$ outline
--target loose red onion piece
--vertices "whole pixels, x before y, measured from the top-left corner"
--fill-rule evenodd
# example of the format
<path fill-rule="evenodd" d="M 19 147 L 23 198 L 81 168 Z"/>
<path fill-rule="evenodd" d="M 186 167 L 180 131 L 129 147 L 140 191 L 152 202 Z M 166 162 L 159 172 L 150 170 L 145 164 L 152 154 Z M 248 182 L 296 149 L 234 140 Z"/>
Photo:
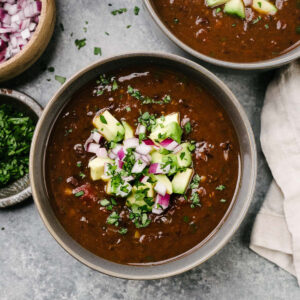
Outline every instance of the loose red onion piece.
<path fill-rule="evenodd" d="M 115 155 L 111 150 L 108 154 L 109 158 L 114 159 L 118 158 L 117 157 L 116 153 Z"/>
<path fill-rule="evenodd" d="M 95 154 L 97 155 L 97 157 L 107 158 L 107 152 L 106 148 L 98 148 Z"/>
<path fill-rule="evenodd" d="M 117 155 L 119 151 L 122 147 L 122 145 L 118 144 L 112 149 L 112 152 L 116 155 Z"/>
<path fill-rule="evenodd" d="M 140 124 L 139 124 L 136 130 L 135 134 L 137 135 L 146 133 L 146 127 L 144 125 Z"/>
<path fill-rule="evenodd" d="M 140 182 L 144 184 L 148 181 L 149 177 L 150 176 L 143 176 L 140 178 Z"/>
<path fill-rule="evenodd" d="M 165 196 L 166 192 L 167 192 L 167 188 L 166 187 L 162 182 L 158 181 L 155 186 L 154 189 L 159 195 L 164 196 Z"/>
<path fill-rule="evenodd" d="M 136 148 L 136 152 L 143 155 L 146 155 L 150 153 L 152 149 L 152 147 L 147 145 L 143 143 L 139 145 Z"/>
<path fill-rule="evenodd" d="M 154 163 L 150 165 L 149 170 L 149 174 L 156 174 L 157 170 L 159 167 L 159 163 Z"/>
<path fill-rule="evenodd" d="M 165 174 L 169 173 L 170 169 L 170 165 L 165 166 L 167 167 L 162 168 L 162 166 L 158 163 L 154 163 L 150 165 L 149 169 L 149 173 L 152 174 Z"/>
<path fill-rule="evenodd" d="M 91 153 L 95 153 L 96 155 L 96 153 L 100 147 L 98 144 L 94 143 L 89 143 L 87 147 L 87 152 Z"/>
<path fill-rule="evenodd" d="M 124 164 L 125 163 L 121 160 L 117 160 L 117 165 L 119 169 L 122 169 Z"/>
<path fill-rule="evenodd" d="M 137 174 L 137 173 L 141 173 L 145 168 L 148 165 L 144 162 L 139 160 L 137 161 L 136 161 L 133 167 L 131 172 Z"/>
<path fill-rule="evenodd" d="M 154 146 L 156 144 L 150 139 L 146 139 L 142 141 L 144 142 L 142 143 L 146 143 L 145 144 L 150 146 Z"/>
<path fill-rule="evenodd" d="M 179 152 L 183 149 L 181 145 L 178 145 L 173 151 L 174 155 L 175 154 Z"/>
<path fill-rule="evenodd" d="M 167 208 L 168 208 L 170 201 L 170 196 L 169 194 L 165 194 L 165 196 L 158 195 L 156 196 L 155 203 L 152 209 L 152 213 L 156 214 L 160 214 Z"/>
<path fill-rule="evenodd" d="M 141 155 L 141 160 L 143 160 L 143 162 L 144 162 L 148 165 L 150 165 L 151 161 L 151 158 L 150 161 L 146 155 Z"/>
<path fill-rule="evenodd" d="M 140 159 L 141 157 L 141 155 L 139 153 L 133 152 L 134 155 L 136 160 Z"/>
<path fill-rule="evenodd" d="M 126 148 L 136 148 L 139 144 L 139 139 L 137 138 L 128 138 L 130 139 L 126 139 L 124 142 L 125 149 Z"/>
<path fill-rule="evenodd" d="M 103 137 L 98 131 L 93 131 L 91 135 L 91 137 L 95 142 L 96 143 L 100 144 L 101 140 L 102 142 L 104 138 Z"/>
<path fill-rule="evenodd" d="M 125 152 L 123 148 L 121 148 L 118 152 L 117 154 L 119 159 L 122 160 L 123 160 L 123 159 L 125 156 Z"/>
<path fill-rule="evenodd" d="M 177 142 L 170 138 L 168 138 L 164 140 L 160 143 L 161 145 L 161 146 L 170 151 L 173 151 L 179 144 Z"/>
<path fill-rule="evenodd" d="M 123 180 L 128 182 L 134 180 L 135 178 L 135 177 L 131 175 L 132 176 L 123 176 L 122 178 Z"/>

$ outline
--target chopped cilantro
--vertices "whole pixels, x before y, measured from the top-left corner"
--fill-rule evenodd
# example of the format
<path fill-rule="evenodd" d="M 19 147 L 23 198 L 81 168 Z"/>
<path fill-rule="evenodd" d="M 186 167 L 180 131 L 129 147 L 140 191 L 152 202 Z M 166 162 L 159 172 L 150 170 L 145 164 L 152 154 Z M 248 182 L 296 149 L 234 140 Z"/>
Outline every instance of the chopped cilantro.
<path fill-rule="evenodd" d="M 126 27 L 127 29 L 131 28 L 132 25 L 127 25 Z"/>
<path fill-rule="evenodd" d="M 115 15 L 120 14 L 122 14 L 128 11 L 127 10 L 126 8 L 121 8 L 119 9 L 118 9 L 111 11 L 111 14 L 115 16 Z"/>
<path fill-rule="evenodd" d="M 261 16 L 259 16 L 251 22 L 253 23 L 251 24 L 256 24 L 257 23 L 261 20 Z"/>
<path fill-rule="evenodd" d="M 300 34 L 300 25 L 296 26 L 296 33 L 299 34 Z"/>
<path fill-rule="evenodd" d="M 58 75 L 55 75 L 55 80 L 62 84 L 64 84 L 66 80 L 66 78 Z"/>
<path fill-rule="evenodd" d="M 222 185 L 220 185 L 216 187 L 216 190 L 221 191 L 225 190 L 226 188 L 226 186 Z"/>
<path fill-rule="evenodd" d="M 192 201 L 191 208 L 195 208 L 197 206 L 201 207 L 199 206 L 201 206 L 200 202 L 200 198 L 198 193 L 193 193 L 190 198 L 191 203 Z"/>
<path fill-rule="evenodd" d="M 106 118 L 102 115 L 100 115 L 100 119 L 103 124 L 107 124 Z"/>
<path fill-rule="evenodd" d="M 84 191 L 80 191 L 74 194 L 76 197 L 80 197 L 84 195 Z"/>
<path fill-rule="evenodd" d="M 131 110 L 131 108 L 129 107 L 127 107 L 125 108 L 127 112 L 130 112 Z"/>
<path fill-rule="evenodd" d="M 123 235 L 127 233 L 128 231 L 128 229 L 126 228 L 120 228 L 118 232 Z"/>
<path fill-rule="evenodd" d="M 184 222 L 187 223 L 189 222 L 189 217 L 188 216 L 184 216 L 183 219 Z"/>
<path fill-rule="evenodd" d="M 221 8 L 219 7 L 217 8 L 216 9 L 216 13 L 217 13 L 221 12 Z"/>
<path fill-rule="evenodd" d="M 86 175 L 82 172 L 80 172 L 79 175 L 82 179 L 86 177 Z"/>
<path fill-rule="evenodd" d="M 267 24 L 266 24 L 263 26 L 267 29 L 269 29 L 269 25 Z"/>
<path fill-rule="evenodd" d="M 47 71 L 48 70 L 50 72 L 54 72 L 55 70 L 55 68 L 53 67 L 48 67 Z"/>
<path fill-rule="evenodd" d="M 102 51 L 100 47 L 94 47 L 94 55 L 100 55 L 101 56 L 102 55 Z"/>
<path fill-rule="evenodd" d="M 77 39 L 75 41 L 75 45 L 77 46 L 78 50 L 79 50 L 85 46 L 86 46 L 86 38 L 82 39 L 79 39 L 81 40 Z"/>
<path fill-rule="evenodd" d="M 100 204 L 105 207 L 109 205 L 110 204 L 109 200 L 105 199 L 104 199 L 100 201 Z"/>
<path fill-rule="evenodd" d="M 78 161 L 76 164 L 77 167 L 81 167 L 82 163 L 81 161 Z"/>
<path fill-rule="evenodd" d="M 184 127 L 186 134 L 189 134 L 191 131 L 191 124 L 192 123 L 188 122 L 184 125 Z"/>
<path fill-rule="evenodd" d="M 107 223 L 108 224 L 118 226 L 119 224 L 119 218 L 120 218 L 117 212 L 113 211 L 115 212 L 112 212 L 109 216 L 106 221 Z"/>
<path fill-rule="evenodd" d="M 201 182 L 201 177 L 197 174 L 195 174 L 193 178 L 191 184 L 190 182 L 190 187 L 191 189 L 195 189 L 199 188 L 200 180 Z"/>
<path fill-rule="evenodd" d="M 139 14 L 140 8 L 137 6 L 135 6 L 134 9 L 134 14 L 137 15 Z"/>
<path fill-rule="evenodd" d="M 174 24 L 178 24 L 179 23 L 179 19 L 178 18 L 174 18 L 173 20 Z"/>
<path fill-rule="evenodd" d="M 112 90 L 114 91 L 118 89 L 118 85 L 116 81 L 117 80 L 114 80 L 112 86 Z"/>
<path fill-rule="evenodd" d="M 226 199 L 220 199 L 221 204 L 222 203 L 225 203 L 226 201 Z"/>

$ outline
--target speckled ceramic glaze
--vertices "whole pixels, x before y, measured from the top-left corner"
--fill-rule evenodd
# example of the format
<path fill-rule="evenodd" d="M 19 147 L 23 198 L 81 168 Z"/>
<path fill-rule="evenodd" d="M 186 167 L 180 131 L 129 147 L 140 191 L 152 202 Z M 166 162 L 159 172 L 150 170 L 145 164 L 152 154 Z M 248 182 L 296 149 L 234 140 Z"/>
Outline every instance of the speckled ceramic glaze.
<path fill-rule="evenodd" d="M 238 63 L 225 61 L 213 58 L 203 54 L 195 50 L 183 42 L 173 34 L 161 20 L 155 10 L 151 0 L 144 0 L 144 5 L 147 9 L 150 15 L 155 22 L 164 34 L 172 41 L 178 46 L 182 49 L 195 57 L 211 64 L 227 68 L 239 70 L 265 70 L 279 67 L 285 65 L 298 58 L 300 58 L 300 48 L 299 46 L 292 50 L 282 55 L 275 58 L 263 61 L 248 63 Z"/>
<path fill-rule="evenodd" d="M 61 87 L 46 107 L 37 125 L 30 153 L 30 177 L 33 196 L 40 215 L 50 233 L 63 248 L 74 257 L 88 266 L 98 271 L 117 277 L 132 279 L 153 279 L 171 276 L 184 272 L 204 262 L 223 247 L 237 229 L 245 216 L 253 195 L 255 185 L 257 160 L 255 143 L 251 127 L 243 108 L 232 93 L 216 76 L 197 64 L 186 59 L 174 55 L 158 53 L 135 53 L 126 54 L 102 60 L 89 66 L 76 74 Z M 241 161 L 240 183 L 231 206 L 230 212 L 221 222 L 220 226 L 206 239 L 205 243 L 192 249 L 186 254 L 167 263 L 141 266 L 122 265 L 108 261 L 97 256 L 85 249 L 69 236 L 57 219 L 53 211 L 49 200 L 45 182 L 45 173 L 44 150 L 47 145 L 49 136 L 57 117 L 71 97 L 75 93 L 88 82 L 100 74 L 120 68 L 143 63 L 157 64 L 174 67 L 188 76 L 199 80 L 216 98 L 228 113 L 233 123 L 240 143 Z"/>
<path fill-rule="evenodd" d="M 42 112 L 40 105 L 36 103 L 33 99 L 26 95 L 22 93 L 13 90 L 7 89 L 0 89 L 0 104 L 6 103 L 10 104 L 14 106 L 18 109 L 28 113 L 28 115 L 35 119 L 38 119 Z M 22 178 L 14 182 L 8 186 L 4 188 L 0 189 L 0 208 L 10 206 L 20 202 L 31 196 L 31 190 L 29 182 L 29 176 L 27 175 Z"/>

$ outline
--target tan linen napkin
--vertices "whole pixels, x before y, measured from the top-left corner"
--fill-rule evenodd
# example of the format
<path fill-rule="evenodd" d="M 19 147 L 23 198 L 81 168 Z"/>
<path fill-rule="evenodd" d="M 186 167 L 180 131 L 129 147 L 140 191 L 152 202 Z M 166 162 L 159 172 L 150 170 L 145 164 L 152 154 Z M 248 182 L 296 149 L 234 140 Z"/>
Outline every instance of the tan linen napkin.
<path fill-rule="evenodd" d="M 262 149 L 270 168 L 274 178 L 261 209 L 256 218 L 252 233 L 250 245 L 251 249 L 267 259 L 275 263 L 297 277 L 300 285 L 300 61 L 292 64 L 281 72 L 277 77 L 269 86 L 266 93 L 264 105 L 261 117 L 261 141 Z"/>

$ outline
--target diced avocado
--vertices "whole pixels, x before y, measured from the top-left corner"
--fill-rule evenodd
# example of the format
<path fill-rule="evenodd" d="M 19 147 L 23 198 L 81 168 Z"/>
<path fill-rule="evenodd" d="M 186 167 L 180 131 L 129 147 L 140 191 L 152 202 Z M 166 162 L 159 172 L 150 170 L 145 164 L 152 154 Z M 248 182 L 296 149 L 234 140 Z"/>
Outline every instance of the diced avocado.
<path fill-rule="evenodd" d="M 154 192 L 152 184 L 148 182 L 145 182 L 147 183 L 137 186 L 139 187 L 134 186 L 131 193 L 127 198 L 126 205 L 129 207 L 133 207 L 131 206 L 135 205 L 139 207 L 147 207 L 150 211 L 151 207 L 145 200 L 145 196 L 152 198 L 154 197 Z M 149 190 L 145 193 L 142 192 L 146 189 L 148 189 Z"/>
<path fill-rule="evenodd" d="M 206 0 L 206 5 L 210 7 L 214 7 L 222 5 L 229 1 L 230 0 Z"/>
<path fill-rule="evenodd" d="M 178 172 L 174 177 L 172 181 L 173 193 L 182 194 L 184 194 L 190 182 L 194 172 L 193 169 L 187 168 L 186 170 L 182 172 Z"/>
<path fill-rule="evenodd" d="M 102 178 L 104 177 L 105 179 L 106 177 L 104 174 L 104 167 L 105 163 L 113 163 L 112 159 L 106 158 L 97 157 L 95 158 L 89 162 L 88 166 L 90 169 L 90 175 L 92 179 L 93 180 L 97 180 L 101 179 L 106 180 Z"/>
<path fill-rule="evenodd" d="M 243 19 L 245 18 L 245 9 L 244 4 L 242 0 L 231 0 L 225 4 L 224 11 L 225 13 L 237 16 Z"/>
<path fill-rule="evenodd" d="M 172 194 L 173 192 L 172 184 L 168 177 L 165 175 L 154 175 L 155 179 L 155 180 L 159 181 L 163 184 L 164 184 L 167 190 L 167 194 Z"/>
<path fill-rule="evenodd" d="M 154 163 L 162 163 L 163 157 L 163 155 L 157 151 L 153 151 L 150 155 L 151 155 L 151 162 Z"/>
<path fill-rule="evenodd" d="M 125 140 L 130 138 L 134 137 L 134 133 L 132 128 L 126 121 L 122 121 L 122 124 L 125 130 L 124 140 L 125 138 Z"/>
<path fill-rule="evenodd" d="M 181 144 L 182 148 L 182 150 L 176 154 L 178 165 L 178 167 L 182 168 L 183 167 L 189 167 L 192 163 L 192 157 L 191 153 L 188 148 L 189 147 L 189 143 L 185 143 Z"/>
<path fill-rule="evenodd" d="M 277 10 L 277 8 L 270 2 L 266 0 L 253 0 L 252 4 L 252 8 L 257 11 L 261 13 L 266 14 L 272 15 L 276 14 Z"/>
<path fill-rule="evenodd" d="M 180 118 L 179 113 L 173 113 L 169 114 L 165 116 L 161 116 L 161 117 L 156 119 L 156 123 L 157 125 L 162 124 L 165 126 L 169 124 L 170 123 L 174 122 L 178 123 L 179 126 L 180 124 Z"/>
<path fill-rule="evenodd" d="M 105 111 L 99 115 L 94 117 L 93 122 L 93 124 L 98 130 L 106 139 L 108 142 L 113 141 L 117 142 L 123 140 L 125 132 L 125 130 L 121 123 L 108 111 Z"/>
<path fill-rule="evenodd" d="M 152 140 L 160 142 L 165 139 L 169 137 L 176 141 L 178 143 L 180 143 L 181 142 L 182 130 L 178 123 L 176 122 L 172 122 L 166 125 L 156 126 L 154 130 L 151 131 L 150 137 Z"/>

